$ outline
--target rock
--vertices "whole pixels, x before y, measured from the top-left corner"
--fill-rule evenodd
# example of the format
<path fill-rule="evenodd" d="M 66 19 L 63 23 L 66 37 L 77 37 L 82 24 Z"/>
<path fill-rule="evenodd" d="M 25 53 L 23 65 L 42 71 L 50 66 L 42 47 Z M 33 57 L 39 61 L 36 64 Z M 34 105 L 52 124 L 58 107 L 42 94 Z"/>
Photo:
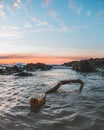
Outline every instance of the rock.
<path fill-rule="evenodd" d="M 33 74 L 26 72 L 21 72 L 15 75 L 16 76 L 33 76 Z"/>
<path fill-rule="evenodd" d="M 96 59 L 91 58 L 90 59 L 78 61 L 71 62 L 70 64 L 68 62 L 67 66 L 69 64 L 70 66 L 71 63 L 71 67 L 72 66 L 74 70 L 82 72 L 92 72 L 98 70 L 96 69 L 104 68 L 104 58 L 94 58 Z"/>
<path fill-rule="evenodd" d="M 24 65 L 18 64 L 14 65 L 11 65 L 5 66 L 5 72 L 8 74 L 18 73 L 24 71 L 24 67 L 25 63 Z"/>
<path fill-rule="evenodd" d="M 24 68 L 28 71 L 33 71 L 38 69 L 43 70 L 49 70 L 53 67 L 50 65 L 46 65 L 42 63 L 36 63 L 38 64 L 29 63 L 31 64 L 27 64 Z"/>
<path fill-rule="evenodd" d="M 16 66 L 15 64 L 14 66 L 10 67 L 6 67 L 5 70 L 5 74 L 9 74 L 7 75 L 17 73 L 19 72 L 21 72 L 25 69 L 24 68 Z"/>
<path fill-rule="evenodd" d="M 3 75 L 5 73 L 3 69 L 0 69 L 0 75 Z"/>
<path fill-rule="evenodd" d="M 62 66 L 72 67 L 74 63 L 75 65 L 77 61 L 73 61 L 71 62 L 70 62 L 62 64 Z"/>
<path fill-rule="evenodd" d="M 24 70 L 23 67 L 21 67 L 14 65 L 12 68 L 13 71 L 17 73 L 18 72 L 22 72 Z"/>
<path fill-rule="evenodd" d="M 77 61 L 67 62 L 69 63 L 65 63 L 62 65 L 68 66 L 72 66 L 73 69 L 77 71 L 84 72 L 91 72 L 95 71 L 99 68 L 104 68 L 104 58 L 94 58 L 96 59 L 91 58 L 89 59 Z"/>
<path fill-rule="evenodd" d="M 72 65 L 74 70 L 82 72 L 92 72 L 93 71 L 93 67 L 87 60 L 83 60 L 79 62 L 77 62 Z"/>
<path fill-rule="evenodd" d="M 44 71 L 45 70 L 49 70 L 53 67 L 51 65 L 47 65 L 42 63 L 36 63 L 38 64 L 29 63 L 31 64 L 27 64 L 23 66 L 19 65 L 21 66 L 16 65 L 12 66 L 7 66 L 0 68 L 0 75 L 8 75 L 16 73 L 18 73 L 22 72 L 26 70 L 27 71 L 33 71 L 39 69 Z"/>

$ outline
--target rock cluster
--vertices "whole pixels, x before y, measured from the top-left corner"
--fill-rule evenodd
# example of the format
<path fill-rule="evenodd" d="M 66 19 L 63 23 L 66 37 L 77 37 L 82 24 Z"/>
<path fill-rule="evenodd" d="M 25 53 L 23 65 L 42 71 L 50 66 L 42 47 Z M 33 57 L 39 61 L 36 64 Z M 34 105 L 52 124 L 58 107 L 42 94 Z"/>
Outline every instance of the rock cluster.
<path fill-rule="evenodd" d="M 30 76 L 33 74 L 29 75 L 31 74 L 27 72 L 26 73 L 23 71 L 33 71 L 39 69 L 43 71 L 45 70 L 49 70 L 53 67 L 51 65 L 47 65 L 42 63 L 39 63 L 35 64 L 31 63 L 23 66 L 19 66 L 15 65 L 10 67 L 9 66 L 1 67 L 0 70 L 0 75 L 8 75 L 17 73 L 16 76 Z"/>
<path fill-rule="evenodd" d="M 33 71 L 39 69 L 43 71 L 48 70 L 49 70 L 53 67 L 51 65 L 47 65 L 42 63 L 36 63 L 38 64 L 29 63 L 31 64 L 27 64 L 24 68 L 25 68 L 25 70 L 29 71 Z"/>
<path fill-rule="evenodd" d="M 24 68 L 16 66 L 15 64 L 14 66 L 10 67 L 6 66 L 0 69 L 0 74 L 3 75 L 8 75 L 21 72 L 25 69 Z"/>
<path fill-rule="evenodd" d="M 84 72 L 91 72 L 95 71 L 99 68 L 100 68 L 104 69 L 104 58 L 94 58 L 96 59 L 91 58 L 91 59 L 77 61 L 73 61 L 68 63 L 64 63 L 63 65 L 68 66 L 72 66 L 73 69 L 77 71 Z"/>

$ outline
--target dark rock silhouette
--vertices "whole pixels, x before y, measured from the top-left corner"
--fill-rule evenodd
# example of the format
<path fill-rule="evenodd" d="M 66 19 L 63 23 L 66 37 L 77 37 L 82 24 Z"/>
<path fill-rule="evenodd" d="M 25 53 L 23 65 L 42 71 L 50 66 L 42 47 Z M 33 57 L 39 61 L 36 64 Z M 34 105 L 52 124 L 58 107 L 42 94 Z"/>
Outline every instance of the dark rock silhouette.
<path fill-rule="evenodd" d="M 72 66 L 73 69 L 77 71 L 84 72 L 91 72 L 95 71 L 99 68 L 104 69 L 104 58 L 94 58 L 96 59 L 91 58 L 90 59 L 77 61 L 73 61 L 68 63 L 64 63 L 63 65 L 68 66 Z"/>
<path fill-rule="evenodd" d="M 38 64 L 29 63 L 31 64 L 27 64 L 24 68 L 25 68 L 25 70 L 29 71 L 33 71 L 38 69 L 43 70 L 49 70 L 53 67 L 51 65 L 47 65 L 42 63 L 36 63 Z"/>
<path fill-rule="evenodd" d="M 3 75 L 5 72 L 3 69 L 0 69 L 0 75 Z"/>
<path fill-rule="evenodd" d="M 35 64 L 31 63 L 23 66 L 13 65 L 15 66 L 7 66 L 0 68 L 0 75 L 8 75 L 16 73 L 19 73 L 25 71 L 33 71 L 39 69 L 43 71 L 48 70 L 49 70 L 53 67 L 51 65 L 47 65 L 42 63 L 39 63 Z"/>
<path fill-rule="evenodd" d="M 73 69 L 77 71 L 84 72 L 92 72 L 94 68 L 93 67 L 89 62 L 85 60 L 85 61 L 76 62 L 76 63 L 72 65 Z"/>
<path fill-rule="evenodd" d="M 11 67 L 6 67 L 6 71 L 10 74 L 21 72 L 24 70 L 22 67 L 19 67 L 15 65 Z"/>

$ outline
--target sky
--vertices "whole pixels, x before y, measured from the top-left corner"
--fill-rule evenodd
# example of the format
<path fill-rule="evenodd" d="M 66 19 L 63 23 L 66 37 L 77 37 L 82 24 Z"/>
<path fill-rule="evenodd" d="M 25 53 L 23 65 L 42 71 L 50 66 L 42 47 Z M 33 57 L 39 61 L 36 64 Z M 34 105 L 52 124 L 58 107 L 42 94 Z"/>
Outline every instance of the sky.
<path fill-rule="evenodd" d="M 0 0 L 0 63 L 12 63 L 23 62 L 27 63 L 34 62 L 32 63 L 40 62 L 48 64 L 60 64 L 74 60 L 78 60 L 93 57 L 104 57 L 104 0 Z"/>

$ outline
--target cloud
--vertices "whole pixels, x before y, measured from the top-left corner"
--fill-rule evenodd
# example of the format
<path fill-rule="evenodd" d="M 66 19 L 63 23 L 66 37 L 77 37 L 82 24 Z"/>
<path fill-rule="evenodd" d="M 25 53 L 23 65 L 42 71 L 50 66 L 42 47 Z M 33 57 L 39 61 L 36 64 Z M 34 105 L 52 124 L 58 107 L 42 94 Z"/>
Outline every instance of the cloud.
<path fill-rule="evenodd" d="M 77 15 L 80 15 L 82 10 L 82 8 L 76 4 L 74 0 L 69 0 L 69 8 L 74 11 Z"/>
<path fill-rule="evenodd" d="M 58 25 L 53 25 L 47 22 L 48 21 L 43 21 L 34 16 L 31 16 L 29 15 L 31 18 L 36 24 L 36 26 L 44 26 L 49 28 L 42 28 L 34 29 L 31 31 L 38 32 L 52 31 L 63 32 L 78 32 L 79 31 L 79 27 L 77 26 L 70 26 L 70 27 L 65 25 L 63 20 L 60 19 L 60 17 L 59 19 L 57 14 L 54 10 L 51 9 L 47 10 L 47 11 L 50 17 L 52 17 L 52 20 L 53 18 Z"/>
<path fill-rule="evenodd" d="M 7 11 L 11 14 L 11 15 L 16 16 L 16 11 L 22 7 L 22 0 L 15 0 L 13 1 L 7 5 L 6 6 Z"/>
<path fill-rule="evenodd" d="M 28 18 L 29 16 L 31 20 L 34 21 L 35 25 L 39 28 L 32 28 L 32 31 L 37 32 L 53 31 L 66 31 L 67 29 L 66 28 L 68 27 L 65 27 L 64 22 L 64 21 L 59 18 L 58 17 L 57 13 L 52 9 L 50 9 L 46 6 L 43 8 L 47 10 L 46 11 L 49 15 L 54 21 L 50 20 L 53 22 L 55 21 L 55 24 L 50 24 L 52 23 L 44 20 L 42 20 L 40 19 L 35 16 L 31 15 L 30 11 L 26 8 L 24 8 L 25 11 L 28 16 Z M 57 27 L 56 25 L 57 23 Z"/>
<path fill-rule="evenodd" d="M 3 4 L 1 2 L 0 5 L 0 11 L 3 7 Z"/>
<path fill-rule="evenodd" d="M 24 54 L 26 55 L 22 54 L 9 54 L 5 55 L 0 55 L 0 59 L 14 59 L 19 58 L 19 59 L 32 58 L 33 56 L 28 55 Z M 36 57 L 35 55 L 34 58 Z"/>
<path fill-rule="evenodd" d="M 43 27 L 54 28 L 54 25 L 53 25 L 48 22 L 44 20 L 42 20 L 33 15 L 31 15 L 31 13 L 25 6 L 24 10 L 29 18 L 30 18 L 30 20 L 34 21 L 35 25 L 38 27 Z M 42 30 L 40 28 L 37 30 Z M 33 28 L 33 30 L 34 30 L 34 29 Z M 36 29 L 35 28 L 35 30 L 36 30 Z"/>
<path fill-rule="evenodd" d="M 11 1 L 13 2 L 7 5 L 7 9 L 10 14 L 14 16 L 16 15 L 16 11 L 22 7 L 22 0 L 14 0 L 16 1 Z"/>
<path fill-rule="evenodd" d="M 70 26 L 70 27 L 65 25 L 63 20 L 59 18 L 58 19 L 58 15 L 54 10 L 50 9 L 52 10 L 48 10 L 48 12 L 50 16 L 51 17 L 57 22 L 58 26 L 57 25 L 52 29 L 49 31 L 53 31 L 64 32 L 78 32 L 79 30 L 79 28 L 75 26 Z M 81 8 L 79 8 L 78 13 L 79 14 L 80 14 Z"/>
<path fill-rule="evenodd" d="M 80 14 L 82 10 L 82 8 L 78 8 L 76 14 L 79 15 L 80 15 Z"/>
<path fill-rule="evenodd" d="M 48 6 L 52 1 L 53 0 L 43 0 L 43 4 L 44 6 Z"/>
<path fill-rule="evenodd" d="M 18 9 L 21 7 L 22 0 L 17 0 L 13 2 L 13 6 Z"/>
<path fill-rule="evenodd" d="M 4 17 L 5 15 L 5 14 L 1 9 L 0 11 L 0 17 Z"/>
<path fill-rule="evenodd" d="M 3 7 L 4 8 L 2 3 L 0 3 L 0 17 L 5 17 L 5 12 L 3 11 Z"/>
<path fill-rule="evenodd" d="M 43 21 L 39 19 L 34 16 L 31 16 L 31 19 L 35 22 L 37 26 L 46 26 L 50 28 L 53 28 L 54 26 L 45 21 Z"/>
<path fill-rule="evenodd" d="M 69 0 L 69 6 L 71 10 L 72 8 L 72 10 L 76 8 L 76 4 L 75 4 L 74 0 Z"/>
<path fill-rule="evenodd" d="M 46 54 L 48 55 L 44 54 L 34 53 L 24 53 L 26 54 L 21 53 L 17 53 L 15 54 L 7 54 L 3 55 L 3 54 L 0 55 L 0 59 L 17 59 L 15 58 L 19 59 L 17 58 L 21 59 L 34 58 L 40 58 L 51 59 L 49 58 L 54 59 L 80 59 L 85 57 L 73 56 L 64 56 L 50 55 Z"/>
<path fill-rule="evenodd" d="M 14 26 L 10 26 L 6 25 L 1 28 L 6 31 L 11 31 L 9 30 L 13 31 L 17 31 L 18 29 L 18 27 Z"/>
<path fill-rule="evenodd" d="M 0 31 L 0 37 L 15 37 L 19 36 L 19 33 L 13 32 L 4 32 Z"/>
<path fill-rule="evenodd" d="M 23 28 L 30 29 L 32 26 L 28 21 L 23 27 Z"/>
<path fill-rule="evenodd" d="M 9 37 L 20 36 L 20 32 L 18 28 L 19 27 L 13 26 L 4 25 L 4 27 L 3 25 L 0 31 L 0 37 Z"/>
<path fill-rule="evenodd" d="M 78 32 L 79 30 L 79 28 L 75 26 L 68 26 L 64 24 L 64 20 L 59 17 L 57 13 L 54 9 L 48 7 L 48 5 L 53 1 L 51 0 L 44 0 L 44 2 L 47 6 L 44 7 L 44 8 L 47 12 L 49 14 L 48 17 L 50 16 L 51 17 L 51 21 L 50 22 L 37 17 L 31 14 L 31 13 L 26 4 L 27 4 L 27 3 L 22 6 L 23 12 L 24 10 L 26 14 L 29 19 L 28 21 L 26 20 L 23 24 L 21 30 L 18 25 L 18 27 L 14 26 L 9 26 L 5 25 L 2 27 L 2 31 L 0 31 L 1 36 L 6 37 L 12 36 L 12 37 L 20 34 L 21 33 L 25 33 L 34 31 L 35 32 L 40 32 L 51 31 L 68 32 Z M 11 15 L 15 16 L 16 13 L 14 12 L 16 11 L 15 8 L 17 9 L 21 7 L 22 1 L 23 0 L 16 0 L 11 3 L 11 4 L 6 6 L 7 8 L 7 9 Z M 80 13 L 82 10 L 82 8 L 77 8 L 77 15 L 80 15 Z M 77 7 L 73 4 L 72 8 L 73 8 Z M 3 8 L 3 5 L 1 5 L 0 8 Z M 25 2 L 31 2 L 31 0 L 27 1 Z M 5 15 L 3 12 L 0 14 Z"/>
<path fill-rule="evenodd" d="M 46 21 L 44 21 L 40 19 L 35 16 L 31 15 L 30 11 L 26 8 L 24 8 L 24 10 L 28 16 L 29 16 L 32 21 L 34 21 L 37 27 L 41 26 L 45 26 L 49 28 L 53 28 L 54 26 Z M 40 30 L 40 29 L 39 28 L 39 30 Z"/>
<path fill-rule="evenodd" d="M 9 6 L 7 6 L 7 9 L 11 15 L 15 15 L 15 13 L 13 9 L 14 8 L 12 8 Z"/>
<path fill-rule="evenodd" d="M 50 16 L 56 19 L 57 15 L 55 11 L 53 10 L 49 10 L 49 12 Z"/>
<path fill-rule="evenodd" d="M 49 10 L 48 12 L 51 17 L 61 26 L 63 26 L 64 23 L 62 19 L 61 21 L 60 17 L 59 19 L 57 13 L 53 10 Z"/>
<path fill-rule="evenodd" d="M 27 0 L 27 3 L 30 4 L 31 2 L 31 0 Z"/>
<path fill-rule="evenodd" d="M 45 10 L 54 21 L 53 20 L 54 24 L 54 27 L 52 24 L 51 27 L 49 23 L 47 24 L 48 23 L 43 23 L 46 25 L 50 27 L 51 28 L 47 30 L 49 31 L 60 31 L 58 30 L 62 31 L 63 29 L 63 31 L 68 30 L 65 28 L 68 28 L 64 25 L 64 21 L 60 18 L 59 19 L 58 15 L 56 11 L 54 11 L 54 9 L 48 7 L 48 5 L 53 1 L 51 0 L 44 0 L 42 4 L 43 5 L 45 6 L 43 6 Z"/>
<path fill-rule="evenodd" d="M 91 16 L 91 11 L 87 11 L 86 16 Z"/>

